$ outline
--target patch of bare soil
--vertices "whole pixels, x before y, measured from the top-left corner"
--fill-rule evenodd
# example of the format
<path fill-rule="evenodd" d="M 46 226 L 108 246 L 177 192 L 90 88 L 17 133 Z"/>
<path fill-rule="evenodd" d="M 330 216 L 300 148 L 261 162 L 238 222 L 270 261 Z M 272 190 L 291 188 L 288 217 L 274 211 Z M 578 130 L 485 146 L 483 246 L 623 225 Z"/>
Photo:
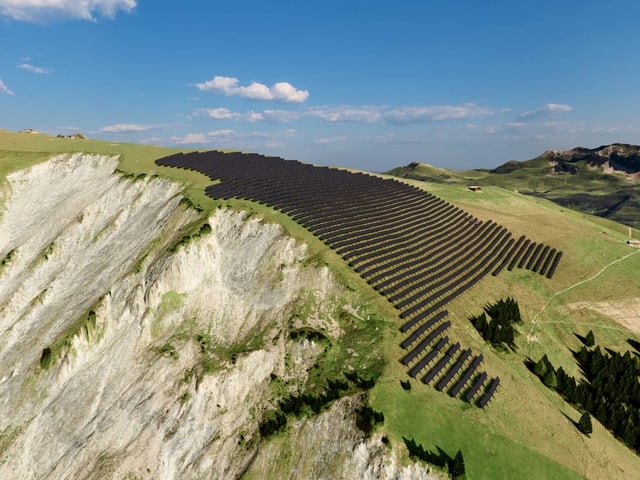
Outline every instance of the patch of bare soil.
<path fill-rule="evenodd" d="M 593 302 L 578 302 L 568 305 L 570 309 L 590 309 L 613 319 L 635 333 L 640 334 L 640 298 L 633 298 L 624 300 Z"/>

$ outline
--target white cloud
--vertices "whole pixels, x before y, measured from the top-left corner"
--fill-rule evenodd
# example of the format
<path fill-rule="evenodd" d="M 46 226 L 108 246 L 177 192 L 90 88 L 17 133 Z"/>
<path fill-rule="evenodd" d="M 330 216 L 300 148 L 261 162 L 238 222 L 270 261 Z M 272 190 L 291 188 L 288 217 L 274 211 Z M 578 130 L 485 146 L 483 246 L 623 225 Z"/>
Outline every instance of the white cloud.
<path fill-rule="evenodd" d="M 113 18 L 118 11 L 131 12 L 137 5 L 136 0 L 0 0 L 0 16 L 4 16 L 21 21 L 37 22 L 54 19 L 79 19 L 95 21 L 95 15 L 99 14 L 106 17 Z"/>
<path fill-rule="evenodd" d="M 158 127 L 154 125 L 127 124 L 113 124 L 115 125 L 104 126 L 100 131 L 104 133 L 127 133 L 142 132 L 151 130 Z"/>
<path fill-rule="evenodd" d="M 543 108 L 551 112 L 569 112 L 573 110 L 573 109 L 570 105 L 564 104 L 557 104 L 549 103 Z"/>
<path fill-rule="evenodd" d="M 171 137 L 172 143 L 179 145 L 204 144 L 210 143 L 210 139 L 206 135 L 202 133 L 190 133 L 182 137 Z"/>
<path fill-rule="evenodd" d="M 206 116 L 213 119 L 232 119 L 239 118 L 243 115 L 235 113 L 226 108 L 204 108 L 198 110 L 193 114 L 196 116 Z"/>
<path fill-rule="evenodd" d="M 246 98 L 258 100 L 274 100 L 275 98 L 270 88 L 263 84 L 254 82 L 246 87 L 236 87 L 231 93 L 225 92 L 228 95 L 235 95 Z"/>
<path fill-rule="evenodd" d="M 242 113 L 238 112 L 234 112 L 226 108 L 202 108 L 194 111 L 192 116 L 199 117 L 208 117 L 217 120 L 243 120 L 251 122 L 264 121 L 275 123 L 279 123 L 291 121 L 299 119 L 302 114 L 298 111 L 271 109 L 260 112 L 252 111 Z"/>
<path fill-rule="evenodd" d="M 238 79 L 233 77 L 215 76 L 214 78 L 205 82 L 194 84 L 200 91 L 210 91 L 218 93 L 222 93 L 228 96 L 237 96 L 250 99 L 267 101 L 269 100 L 293 103 L 303 103 L 309 96 L 308 91 L 296 89 L 294 86 L 287 82 L 279 82 L 270 87 L 262 83 L 254 82 L 247 86 L 240 86 Z"/>
<path fill-rule="evenodd" d="M 462 119 L 480 117 L 494 114 L 495 111 L 478 105 L 473 103 L 466 103 L 462 105 L 448 105 L 416 106 L 402 107 L 389 110 L 384 113 L 384 117 L 387 122 L 396 124 L 413 123 L 418 123 L 456 119 Z"/>
<path fill-rule="evenodd" d="M 363 123 L 368 124 L 385 122 L 392 124 L 408 124 L 489 116 L 495 114 L 496 110 L 470 103 L 459 105 L 412 106 L 393 108 L 384 106 L 368 105 L 362 106 L 352 105 L 318 106 L 291 110 L 283 109 L 267 109 L 262 111 L 233 112 L 225 108 L 205 108 L 194 111 L 193 116 L 206 116 L 213 119 L 238 120 L 243 120 L 251 122 L 263 121 L 273 123 L 281 123 L 290 122 L 306 118 L 314 118 L 329 123 Z M 218 86 L 229 82 L 214 81 Z"/>
<path fill-rule="evenodd" d="M 342 105 L 336 106 L 315 107 L 308 110 L 304 115 L 316 118 L 332 123 L 374 123 L 379 121 L 382 117 L 381 111 L 383 107 L 369 106 L 357 106 Z"/>
<path fill-rule="evenodd" d="M 570 105 L 566 104 L 561 104 L 549 103 L 544 106 L 540 108 L 530 111 L 526 111 L 519 115 L 518 120 L 526 120 L 537 119 L 550 116 L 556 113 L 565 113 L 570 112 L 574 109 Z"/>
<path fill-rule="evenodd" d="M 299 90 L 294 87 L 288 82 L 278 82 L 271 87 L 271 92 L 273 95 L 275 100 L 280 100 L 288 102 L 302 103 L 302 102 L 306 101 L 309 95 L 308 91 L 304 90 Z"/>
<path fill-rule="evenodd" d="M 0 79 L 0 93 L 3 93 L 9 95 L 14 95 L 14 92 L 9 89 L 3 81 L 4 80 Z"/>
<path fill-rule="evenodd" d="M 265 118 L 263 113 L 251 111 L 247 115 L 247 120 L 251 122 L 255 122 L 257 121 L 264 120 Z"/>
<path fill-rule="evenodd" d="M 237 150 L 244 150 L 280 147 L 284 145 L 284 141 L 296 135 L 296 129 L 288 129 L 281 131 L 255 131 L 243 132 L 230 129 L 220 129 L 202 133 L 190 133 L 182 137 L 171 137 L 171 141 L 177 145 L 210 145 L 216 148 L 227 148 Z"/>
<path fill-rule="evenodd" d="M 208 131 L 208 136 L 213 137 L 226 137 L 237 136 L 235 131 L 231 129 L 219 129 L 221 130 L 217 130 L 209 132 Z"/>
<path fill-rule="evenodd" d="M 201 83 L 196 83 L 197 88 L 202 91 L 214 91 L 224 93 L 231 95 L 236 88 L 239 81 L 237 78 L 216 76 L 214 78 L 208 81 Z"/>
<path fill-rule="evenodd" d="M 47 74 L 51 73 L 51 70 L 43 67 L 38 67 L 33 65 L 29 63 L 22 63 L 16 66 L 18 68 L 37 74 Z"/>
<path fill-rule="evenodd" d="M 293 121 L 298 120 L 304 114 L 298 111 L 275 109 L 269 109 L 257 114 L 253 111 L 252 113 L 255 118 L 262 117 L 259 119 L 265 121 L 275 123 L 279 123 Z"/>

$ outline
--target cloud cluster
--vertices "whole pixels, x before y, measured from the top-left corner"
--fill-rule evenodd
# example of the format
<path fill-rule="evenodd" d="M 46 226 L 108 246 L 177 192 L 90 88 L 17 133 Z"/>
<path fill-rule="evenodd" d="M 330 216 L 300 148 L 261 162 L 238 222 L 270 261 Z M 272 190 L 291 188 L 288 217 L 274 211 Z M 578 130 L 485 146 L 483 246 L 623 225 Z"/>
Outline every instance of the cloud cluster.
<path fill-rule="evenodd" d="M 0 79 L 0 93 L 3 93 L 9 95 L 14 95 L 13 91 L 10 90 L 3 81 L 4 80 Z"/>
<path fill-rule="evenodd" d="M 570 112 L 574 109 L 570 105 L 562 104 L 549 103 L 544 106 L 540 108 L 533 110 L 523 112 L 518 118 L 520 120 L 531 120 L 549 117 L 557 113 L 565 113 Z"/>
<path fill-rule="evenodd" d="M 462 105 L 442 105 L 411 107 L 406 107 L 394 109 L 385 114 L 385 119 L 390 123 L 400 124 L 415 123 L 456 119 L 463 119 L 481 117 L 494 114 L 495 111 L 478 105 L 474 103 L 466 103 Z"/>
<path fill-rule="evenodd" d="M 201 117 L 208 117 L 212 119 L 219 120 L 237 119 L 241 119 L 247 116 L 232 111 L 226 108 L 202 108 L 204 109 L 199 109 L 194 112 L 194 116 Z"/>
<path fill-rule="evenodd" d="M 243 120 L 252 122 L 259 121 L 278 123 L 294 121 L 304 118 L 314 118 L 329 123 L 376 123 L 385 122 L 391 124 L 409 124 L 482 117 L 494 114 L 494 110 L 471 103 L 459 105 L 408 106 L 404 107 L 391 108 L 383 106 L 357 106 L 351 105 L 319 106 L 298 110 L 270 109 L 259 112 L 251 111 L 243 113 L 231 111 L 225 108 L 219 108 L 199 109 L 194 112 L 194 116 L 204 116 L 219 120 Z"/>
<path fill-rule="evenodd" d="M 296 88 L 288 82 L 279 82 L 270 87 L 261 83 L 254 82 L 247 86 L 240 86 L 238 78 L 230 77 L 216 76 L 212 79 L 202 83 L 195 83 L 196 87 L 202 91 L 210 91 L 224 94 L 228 96 L 237 96 L 253 100 L 274 101 L 293 103 L 302 103 L 306 101 L 309 96 L 309 92 L 305 90 L 300 90 Z"/>
<path fill-rule="evenodd" d="M 363 106 L 339 105 L 337 106 L 326 106 L 314 107 L 304 112 L 304 116 L 315 118 L 328 123 L 376 123 L 383 119 L 384 115 L 384 107 L 376 106 Z"/>
<path fill-rule="evenodd" d="M 230 129 L 221 129 L 203 133 L 189 133 L 180 137 L 175 136 L 171 138 L 172 143 L 176 145 L 206 145 L 215 146 L 218 148 L 226 148 L 243 150 L 280 147 L 284 145 L 283 140 L 291 138 L 296 134 L 296 130 L 292 129 L 287 129 L 283 131 L 259 131 L 241 132 Z"/>
<path fill-rule="evenodd" d="M 137 5 L 136 0 L 0 0 L 0 16 L 5 16 L 20 21 L 36 22 L 59 19 L 79 19 L 95 21 L 95 15 L 99 14 L 106 17 L 113 18 L 118 11 L 131 12 Z"/>
<path fill-rule="evenodd" d="M 38 67 L 26 62 L 17 65 L 17 68 L 33 73 L 42 75 L 51 73 L 51 70 L 43 67 Z"/>

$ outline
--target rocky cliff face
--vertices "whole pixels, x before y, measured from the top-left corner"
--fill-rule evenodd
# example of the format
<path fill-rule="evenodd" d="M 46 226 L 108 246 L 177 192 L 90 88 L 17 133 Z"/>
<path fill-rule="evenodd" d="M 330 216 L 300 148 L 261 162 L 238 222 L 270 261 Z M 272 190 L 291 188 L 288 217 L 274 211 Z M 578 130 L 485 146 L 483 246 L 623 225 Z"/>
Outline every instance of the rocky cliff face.
<path fill-rule="evenodd" d="M 160 178 L 128 179 L 114 173 L 118 159 L 77 154 L 60 156 L 9 176 L 1 194 L 0 250 L 0 479 L 164 478 L 238 478 L 269 465 L 296 478 L 433 478 L 419 466 L 400 467 L 392 450 L 381 446 L 380 439 L 367 439 L 355 428 L 354 411 L 358 398 L 344 398 L 319 417 L 296 422 L 290 436 L 336 449 L 342 453 L 324 462 L 320 448 L 296 450 L 296 445 L 262 440 L 257 425 L 273 397 L 273 378 L 286 378 L 291 386 L 303 386 L 308 371 L 325 348 L 315 340 L 289 335 L 292 329 L 304 326 L 336 340 L 344 333 L 337 317 L 359 299 L 345 290 L 326 269 L 307 264 L 305 246 L 284 235 L 280 226 L 266 224 L 243 213 L 220 209 L 207 220 L 199 235 L 185 237 L 185 231 L 201 224 L 198 214 L 181 203 L 180 187 Z M 314 465 L 300 476 L 293 473 L 294 465 L 280 462 L 281 452 L 293 450 L 300 462 Z"/>
<path fill-rule="evenodd" d="M 578 169 L 575 164 L 584 163 L 590 167 L 602 169 L 606 173 L 623 173 L 632 175 L 636 174 L 640 174 L 640 147 L 626 144 L 612 144 L 593 149 L 589 149 L 580 147 L 565 151 L 554 150 L 545 152 L 554 164 L 553 169 L 558 173 L 577 173 Z"/>

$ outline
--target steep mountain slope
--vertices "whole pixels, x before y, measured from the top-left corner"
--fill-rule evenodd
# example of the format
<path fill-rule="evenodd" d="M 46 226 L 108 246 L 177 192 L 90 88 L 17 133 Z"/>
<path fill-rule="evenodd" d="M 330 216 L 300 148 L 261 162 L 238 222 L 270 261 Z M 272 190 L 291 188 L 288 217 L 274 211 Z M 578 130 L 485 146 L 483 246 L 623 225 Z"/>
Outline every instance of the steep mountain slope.
<path fill-rule="evenodd" d="M 369 372 L 380 357 L 350 341 L 350 354 L 342 354 L 342 338 L 354 329 L 348 325 L 349 315 L 364 316 L 367 308 L 357 294 L 351 293 L 324 267 L 307 264 L 306 246 L 286 236 L 279 226 L 248 218 L 245 213 L 219 209 L 202 219 L 199 212 L 181 202 L 180 185 L 160 178 L 129 178 L 113 172 L 119 163 L 114 157 L 76 154 L 63 155 L 9 175 L 4 188 L 4 208 L 0 223 L 0 396 L 3 414 L 0 421 L 0 478 L 233 478 L 241 476 L 261 448 L 259 425 L 281 390 L 315 393 L 308 380 L 330 375 L 321 368 L 327 357 L 348 365 L 353 354 Z M 322 478 L 330 471 L 346 478 L 403 478 L 408 475 L 429 479 L 428 468 L 417 465 L 406 470 L 376 438 L 368 441 L 355 424 L 355 411 L 364 401 L 356 388 L 344 402 L 328 407 L 323 434 L 313 420 L 300 420 L 300 427 L 313 431 L 321 441 L 346 452 L 360 451 L 358 459 L 342 455 L 329 464 L 317 460 L 305 475 Z M 333 435 L 334 424 L 347 432 L 341 436 Z"/>
<path fill-rule="evenodd" d="M 409 392 L 399 385 L 408 378 L 402 355 L 399 312 L 308 230 L 273 209 L 245 200 L 213 201 L 202 193 L 211 180 L 194 172 L 155 166 L 153 160 L 169 152 L 142 147 L 104 145 L 107 154 L 123 150 L 121 158 L 81 155 L 48 160 L 47 144 L 64 150 L 66 140 L 40 138 L 28 144 L 8 135 L 11 150 L 0 153 L 2 167 L 12 172 L 2 185 L 0 228 L 0 285 L 4 290 L 0 316 L 1 376 L 0 477 L 18 478 L 424 478 L 447 475 L 442 471 L 409 460 L 403 438 L 412 438 L 434 452 L 439 448 L 450 455 L 462 449 L 469 478 L 631 478 L 640 468 L 640 459 L 594 420 L 594 433 L 587 438 L 573 426 L 580 414 L 540 382 L 523 362 L 547 354 L 554 363 L 579 376 L 571 351 L 582 345 L 577 337 L 592 329 L 599 345 L 616 350 L 628 350 L 627 338 L 639 340 L 640 322 L 628 309 L 640 299 L 637 288 L 640 253 L 625 244 L 627 229 L 615 223 L 570 211 L 545 200 L 490 186 L 476 194 L 458 186 L 410 181 L 485 221 L 492 220 L 521 235 L 556 246 L 564 252 L 563 263 L 552 280 L 526 270 L 516 270 L 485 279 L 448 306 L 452 324 L 450 336 L 484 355 L 487 370 L 503 379 L 499 392 L 484 411 L 412 379 Z M 514 353 L 487 346 L 467 320 L 486 304 L 508 296 L 518 299 L 523 317 Z M 286 425 L 271 436 L 259 427 L 285 396 L 327 392 L 327 379 L 344 381 L 348 372 L 376 380 L 368 392 L 350 382 L 341 399 L 297 416 L 288 414 Z M 366 403 L 385 416 L 369 438 L 357 425 L 356 410 Z M 100 152 L 100 143 L 88 141 L 86 150 Z"/>
<path fill-rule="evenodd" d="M 614 144 L 593 149 L 577 148 L 566 151 L 549 150 L 534 159 L 522 162 L 510 161 L 492 170 L 479 170 L 456 172 L 416 163 L 391 170 L 389 174 L 404 178 L 463 185 L 475 184 L 498 186 L 549 199 L 563 206 L 594 215 L 605 217 L 636 228 L 640 227 L 640 147 L 626 144 Z"/>

